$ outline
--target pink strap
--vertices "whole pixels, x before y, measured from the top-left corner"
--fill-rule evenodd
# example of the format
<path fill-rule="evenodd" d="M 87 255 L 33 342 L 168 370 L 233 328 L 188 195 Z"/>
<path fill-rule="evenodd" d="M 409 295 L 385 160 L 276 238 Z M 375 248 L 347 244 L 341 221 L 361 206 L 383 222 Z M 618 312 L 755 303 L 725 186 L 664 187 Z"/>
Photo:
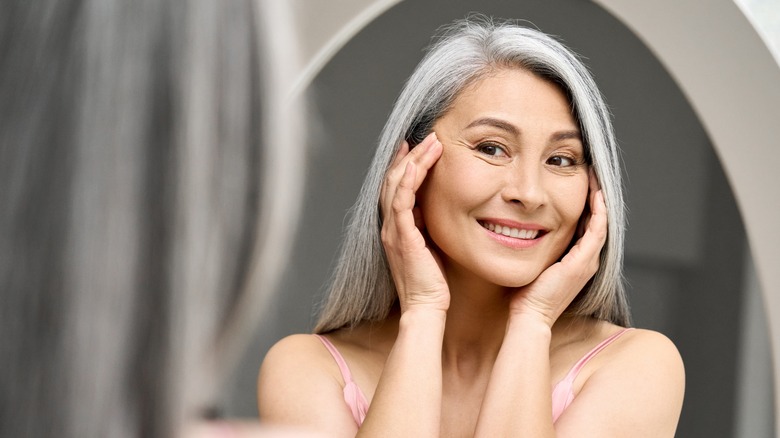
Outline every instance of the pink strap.
<path fill-rule="evenodd" d="M 351 373 L 343 357 L 333 344 L 325 337 L 319 334 L 315 334 L 321 341 L 328 350 L 336 362 L 340 370 L 342 376 L 346 384 L 353 380 Z"/>
<path fill-rule="evenodd" d="M 553 389 L 552 396 L 553 421 L 555 422 L 574 399 L 573 388 L 573 383 L 581 370 L 591 359 L 626 332 L 633 329 L 627 328 L 612 335 L 600 343 L 579 360 L 572 368 L 564 379 L 557 383 Z M 345 383 L 343 391 L 345 402 L 349 408 L 355 421 L 358 426 L 362 425 L 368 410 L 369 405 L 363 393 L 354 381 L 348 366 L 342 355 L 328 339 L 320 335 L 314 335 L 319 338 L 337 363 Z"/>
<path fill-rule="evenodd" d="M 595 356 L 625 333 L 633 328 L 626 328 L 617 332 L 604 340 L 596 346 L 576 362 L 564 379 L 557 383 L 553 389 L 552 398 L 552 405 L 553 422 L 557 421 L 558 418 L 574 399 L 573 386 L 574 381 L 584 366 Z"/>
<path fill-rule="evenodd" d="M 588 362 L 605 348 L 632 328 L 626 328 L 617 332 L 604 340 L 595 347 L 578 361 L 569 372 L 565 379 L 573 382 L 581 370 Z"/>
<path fill-rule="evenodd" d="M 319 334 L 315 334 L 328 350 L 336 362 L 338 366 L 345 383 L 343 390 L 344 399 L 352 414 L 353 418 L 358 426 L 361 426 L 366 416 L 369 405 L 364 395 L 353 379 L 352 375 L 346 362 L 343 357 L 333 344 L 325 337 Z"/>

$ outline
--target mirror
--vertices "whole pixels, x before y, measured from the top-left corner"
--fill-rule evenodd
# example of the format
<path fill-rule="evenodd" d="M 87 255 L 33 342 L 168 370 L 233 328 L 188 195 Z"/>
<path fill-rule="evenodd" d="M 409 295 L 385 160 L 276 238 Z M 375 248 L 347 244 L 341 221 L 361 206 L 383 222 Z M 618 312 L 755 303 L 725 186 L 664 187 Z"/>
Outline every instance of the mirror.
<path fill-rule="evenodd" d="M 769 339 L 757 278 L 750 255 L 744 226 L 733 193 L 710 138 L 684 93 L 652 52 L 630 29 L 596 3 L 577 1 L 527 1 L 509 5 L 499 1 L 450 1 L 444 6 L 432 0 L 397 3 L 360 30 L 320 71 L 307 90 L 312 101 L 311 150 L 302 226 L 277 303 L 260 329 L 263 334 L 245 360 L 245 370 L 237 379 L 235 394 L 228 407 L 239 415 L 254 416 L 254 377 L 263 352 L 286 333 L 309 331 L 313 318 L 310 311 L 319 299 L 339 243 L 344 216 L 355 199 L 383 123 L 403 82 L 417 63 L 436 28 L 475 10 L 499 17 L 519 17 L 546 32 L 557 36 L 586 59 L 613 111 L 618 139 L 623 149 L 629 218 L 625 267 L 636 325 L 662 331 L 675 341 L 685 360 L 687 373 L 686 399 L 678 431 L 678 436 L 772 436 L 774 421 L 771 364 Z"/>

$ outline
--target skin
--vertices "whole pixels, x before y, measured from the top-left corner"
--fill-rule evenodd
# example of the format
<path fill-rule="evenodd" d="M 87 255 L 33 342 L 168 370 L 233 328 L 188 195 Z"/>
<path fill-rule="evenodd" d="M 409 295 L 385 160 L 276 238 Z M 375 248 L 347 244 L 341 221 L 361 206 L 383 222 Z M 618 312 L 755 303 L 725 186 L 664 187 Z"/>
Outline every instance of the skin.
<path fill-rule="evenodd" d="M 634 330 L 623 335 L 586 365 L 574 383 L 575 400 L 554 425 L 551 412 L 551 389 L 581 356 L 620 328 L 606 322 L 560 315 L 598 269 L 598 257 L 607 234 L 606 209 L 596 179 L 585 162 L 583 146 L 566 97 L 556 86 L 521 69 L 499 69 L 460 92 L 449 111 L 434 124 L 435 133 L 411 150 L 404 143 L 387 174 L 380 201 L 384 218 L 382 238 L 399 296 L 399 307 L 385 320 L 327 334 L 343 355 L 371 406 L 363 426 L 358 430 L 343 400 L 343 381 L 333 358 L 313 335 L 296 335 L 282 340 L 268 352 L 260 373 L 258 394 L 261 418 L 265 421 L 309 427 L 332 436 L 595 436 L 673 436 L 683 397 L 684 375 L 679 353 L 667 338 L 650 331 Z M 497 235 L 486 228 L 486 223 L 508 224 L 532 234 L 522 241 Z"/>
<path fill-rule="evenodd" d="M 429 235 L 438 248 L 448 277 L 457 276 L 465 281 L 480 281 L 485 284 L 479 288 L 499 290 L 504 287 L 519 287 L 527 285 L 558 259 L 570 243 L 583 210 L 588 192 L 589 176 L 578 127 L 570 112 L 568 102 L 555 86 L 520 71 L 502 73 L 462 92 L 452 109 L 434 125 L 434 131 L 445 148 L 418 193 L 418 205 Z M 509 220 L 543 227 L 546 232 L 533 247 L 517 249 L 484 238 L 487 231 L 479 224 L 490 218 Z"/>

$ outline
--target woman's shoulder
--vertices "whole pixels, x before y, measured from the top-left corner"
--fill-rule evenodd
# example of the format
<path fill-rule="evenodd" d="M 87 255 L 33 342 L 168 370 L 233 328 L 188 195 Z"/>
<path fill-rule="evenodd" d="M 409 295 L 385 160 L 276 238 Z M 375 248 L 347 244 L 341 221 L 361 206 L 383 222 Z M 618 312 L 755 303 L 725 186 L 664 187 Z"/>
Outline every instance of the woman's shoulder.
<path fill-rule="evenodd" d="M 625 328 L 607 323 L 606 333 L 613 333 L 606 338 L 609 339 L 615 337 L 612 347 L 605 349 L 604 356 L 609 359 L 607 363 L 624 368 L 642 369 L 646 367 L 654 367 L 665 366 L 670 373 L 683 372 L 683 363 L 679 352 L 672 340 L 660 332 L 648 329 L 638 328 Z"/>
<path fill-rule="evenodd" d="M 665 335 L 653 330 L 637 328 L 626 328 L 605 321 L 587 320 L 577 320 L 567 325 L 568 333 L 564 334 L 558 348 L 562 351 L 563 362 L 567 364 L 565 369 L 569 369 L 577 362 L 583 362 L 578 387 L 594 381 L 604 382 L 606 380 L 625 383 L 634 380 L 631 386 L 639 388 L 641 382 L 648 384 L 664 382 L 666 388 L 675 393 L 681 393 L 684 386 L 684 366 L 680 353 L 672 341 Z M 560 368 L 559 375 L 564 371 Z"/>
<path fill-rule="evenodd" d="M 653 413 L 659 420 L 667 416 L 672 416 L 665 421 L 676 423 L 684 397 L 685 379 L 684 365 L 680 353 L 672 340 L 662 333 L 653 330 L 637 328 L 626 329 L 618 328 L 625 331 L 609 348 L 605 348 L 597 365 L 588 379 L 588 385 L 610 389 L 615 393 L 622 392 L 625 399 L 643 407 L 645 418 Z"/>
<path fill-rule="evenodd" d="M 650 389 L 653 382 L 665 384 L 670 396 L 676 394 L 681 399 L 684 388 L 684 365 L 681 355 L 672 340 L 662 333 L 648 329 L 635 328 L 628 330 L 621 336 L 625 340 L 616 346 L 612 359 L 604 370 L 614 374 L 620 374 L 628 378 L 641 378 Z"/>
<path fill-rule="evenodd" d="M 653 330 L 629 327 L 623 327 L 606 321 L 602 321 L 589 318 L 576 318 L 565 324 L 560 344 L 576 346 L 580 349 L 589 349 L 605 344 L 610 348 L 605 348 L 599 355 L 608 356 L 612 359 L 618 359 L 623 356 L 630 358 L 644 358 L 648 357 L 665 358 L 671 360 L 680 359 L 679 353 L 675 345 L 668 337 L 661 333 Z"/>
<path fill-rule="evenodd" d="M 264 373 L 275 373 L 279 371 L 285 376 L 301 375 L 306 376 L 315 371 L 326 371 L 330 368 L 330 364 L 334 362 L 332 357 L 318 335 L 312 334 L 294 334 L 285 337 L 274 344 L 265 355 L 260 371 L 260 378 L 264 377 Z"/>
<path fill-rule="evenodd" d="M 655 357 L 667 356 L 670 358 L 680 358 L 679 352 L 672 340 L 660 332 L 648 329 L 638 328 L 628 328 L 625 333 L 627 349 L 631 349 L 631 353 L 638 353 L 637 349 L 643 351 L 645 355 L 649 355 Z"/>
<path fill-rule="evenodd" d="M 588 423 L 584 419 L 596 412 L 607 413 L 616 420 L 612 426 L 615 430 L 632 431 L 640 424 L 647 432 L 647 436 L 672 436 L 679 417 L 684 395 L 685 379 L 682 359 L 674 343 L 666 336 L 656 331 L 636 328 L 627 329 L 608 323 L 597 323 L 588 347 L 597 352 L 584 367 L 574 386 L 576 397 L 566 416 L 577 420 L 570 423 L 565 419 L 556 426 L 562 431 Z"/>
<path fill-rule="evenodd" d="M 311 356 L 317 356 L 322 344 L 314 334 L 293 334 L 285 337 L 278 341 L 270 348 L 266 354 L 265 361 L 274 361 L 281 360 L 292 355 L 300 357 L 300 355 Z"/>
<path fill-rule="evenodd" d="M 309 334 L 295 334 L 283 338 L 269 349 L 260 368 L 257 385 L 258 404 L 261 420 L 273 424 L 282 424 L 302 426 L 315 426 L 331 431 L 349 429 L 355 426 L 348 409 L 343 407 L 343 388 L 344 384 L 339 367 L 331 354 L 317 335 Z"/>
<path fill-rule="evenodd" d="M 260 368 L 258 379 L 258 394 L 261 398 L 276 398 L 276 388 L 283 388 L 294 389 L 299 387 L 302 392 L 308 387 L 318 386 L 320 380 L 328 376 L 328 352 L 314 334 L 295 334 L 286 337 L 275 343 L 267 352 Z"/>
<path fill-rule="evenodd" d="M 268 381 L 282 379 L 306 382 L 312 378 L 328 378 L 343 388 L 345 368 L 356 374 L 359 384 L 366 372 L 372 374 L 378 364 L 383 364 L 395 340 L 391 325 L 379 327 L 371 324 L 362 324 L 352 328 L 344 328 L 324 334 L 296 334 L 285 337 L 272 346 L 267 353 L 260 370 L 260 379 Z"/>
<path fill-rule="evenodd" d="M 595 348 L 604 347 L 594 359 L 599 361 L 606 371 L 614 372 L 618 369 L 632 370 L 636 372 L 649 367 L 658 369 L 659 367 L 672 375 L 677 374 L 682 375 L 683 369 L 682 359 L 678 350 L 672 340 L 662 333 L 652 330 L 640 328 L 623 327 L 604 321 L 597 321 L 592 323 L 593 330 L 588 344 L 596 344 Z"/>

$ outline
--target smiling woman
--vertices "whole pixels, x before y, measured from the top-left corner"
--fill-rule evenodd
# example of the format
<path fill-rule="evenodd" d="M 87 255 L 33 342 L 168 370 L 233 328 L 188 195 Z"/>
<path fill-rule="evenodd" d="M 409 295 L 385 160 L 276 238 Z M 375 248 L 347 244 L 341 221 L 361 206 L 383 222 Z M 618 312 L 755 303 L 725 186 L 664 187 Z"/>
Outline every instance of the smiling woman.
<path fill-rule="evenodd" d="M 588 191 L 588 171 L 583 146 L 578 134 L 579 130 L 564 93 L 555 85 L 523 69 L 502 69 L 477 82 L 459 93 L 450 110 L 435 123 L 433 128 L 444 147 L 442 155 L 417 193 L 418 205 L 429 235 L 440 251 L 446 266 L 468 266 L 481 278 L 500 287 L 519 287 L 529 283 L 560 257 L 570 243 L 583 210 Z M 485 229 L 490 240 L 485 241 Z"/>
<path fill-rule="evenodd" d="M 624 218 L 618 155 L 608 111 L 592 78 L 577 57 L 548 35 L 512 24 L 474 16 L 446 28 L 407 82 L 384 128 L 374 160 L 353 213 L 334 280 L 314 335 L 288 336 L 268 352 L 259 377 L 259 408 L 264 421 L 311 426 L 332 436 L 672 436 L 680 413 L 684 382 L 682 363 L 674 345 L 657 332 L 627 329 L 630 322 L 622 281 Z"/>

